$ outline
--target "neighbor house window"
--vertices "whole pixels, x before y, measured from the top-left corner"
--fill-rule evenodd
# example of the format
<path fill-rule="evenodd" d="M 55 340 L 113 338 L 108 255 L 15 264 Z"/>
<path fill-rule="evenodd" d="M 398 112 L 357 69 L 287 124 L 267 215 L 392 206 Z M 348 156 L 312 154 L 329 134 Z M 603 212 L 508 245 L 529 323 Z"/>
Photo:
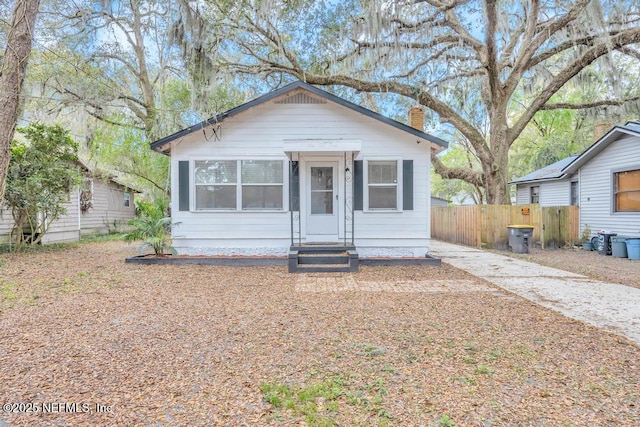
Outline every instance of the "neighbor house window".
<path fill-rule="evenodd" d="M 130 207 L 130 201 L 131 195 L 129 192 L 125 192 L 123 193 L 124 199 L 124 207 Z"/>
<path fill-rule="evenodd" d="M 372 210 L 398 210 L 398 161 L 368 161 L 367 174 L 368 208 Z"/>
<path fill-rule="evenodd" d="M 633 170 L 614 173 L 614 182 L 615 210 L 617 212 L 632 211 L 640 211 L 640 169 Z"/>
<path fill-rule="evenodd" d="M 195 162 L 195 209 L 200 210 L 216 209 L 223 210 L 235 210 L 239 207 L 244 210 L 265 209 L 281 210 L 283 206 L 283 162 L 272 160 L 204 160 Z"/>
<path fill-rule="evenodd" d="M 540 190 L 540 186 L 533 186 L 531 187 L 530 188 L 530 203 L 535 204 L 539 203 Z"/>
<path fill-rule="evenodd" d="M 578 204 L 578 182 L 574 181 L 570 183 L 570 205 L 577 206 Z"/>

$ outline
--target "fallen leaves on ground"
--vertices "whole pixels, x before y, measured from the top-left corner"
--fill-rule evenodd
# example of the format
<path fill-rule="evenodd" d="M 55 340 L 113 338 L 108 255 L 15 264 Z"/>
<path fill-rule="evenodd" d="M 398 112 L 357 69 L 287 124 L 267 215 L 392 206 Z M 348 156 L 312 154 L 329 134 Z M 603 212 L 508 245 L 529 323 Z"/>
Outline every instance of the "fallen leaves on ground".
<path fill-rule="evenodd" d="M 638 347 L 625 339 L 544 309 L 451 267 L 364 267 L 351 278 L 358 282 L 401 282 L 433 280 L 474 281 L 492 292 L 296 292 L 299 275 L 286 273 L 286 267 L 139 266 L 124 263 L 124 257 L 135 254 L 135 247 L 118 242 L 83 244 L 66 250 L 0 256 L 0 403 L 78 402 L 90 404 L 90 413 L 0 413 L 0 425 L 201 425 L 234 426 L 336 425 L 345 426 L 394 425 L 520 426 L 573 425 L 632 426 L 640 417 L 640 372 Z M 95 404 L 110 405 L 110 412 L 97 412 Z"/>

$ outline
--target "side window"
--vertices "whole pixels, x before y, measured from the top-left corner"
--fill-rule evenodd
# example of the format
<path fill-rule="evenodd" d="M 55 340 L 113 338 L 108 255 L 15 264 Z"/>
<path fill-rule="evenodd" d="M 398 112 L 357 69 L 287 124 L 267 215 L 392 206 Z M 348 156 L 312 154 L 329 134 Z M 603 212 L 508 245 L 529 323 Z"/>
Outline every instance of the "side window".
<path fill-rule="evenodd" d="M 578 205 L 578 181 L 574 181 L 570 183 L 570 204 L 576 206 Z"/>
<path fill-rule="evenodd" d="M 130 207 L 131 204 L 130 203 L 131 194 L 129 192 L 125 192 L 123 193 L 124 199 L 124 207 Z"/>
<path fill-rule="evenodd" d="M 530 203 L 535 204 L 539 203 L 540 190 L 540 186 L 533 186 L 531 187 L 530 188 Z"/>
<path fill-rule="evenodd" d="M 615 205 L 614 207 L 616 212 L 636 212 L 640 211 L 640 169 L 636 169 L 614 173 L 614 195 Z"/>

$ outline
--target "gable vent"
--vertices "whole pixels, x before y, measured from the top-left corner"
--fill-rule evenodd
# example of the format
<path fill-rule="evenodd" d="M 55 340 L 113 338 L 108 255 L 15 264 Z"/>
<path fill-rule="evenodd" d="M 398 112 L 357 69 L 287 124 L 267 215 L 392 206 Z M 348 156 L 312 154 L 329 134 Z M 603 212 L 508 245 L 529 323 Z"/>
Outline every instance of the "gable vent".
<path fill-rule="evenodd" d="M 293 95 L 292 95 L 280 100 L 276 101 L 276 104 L 325 104 L 326 100 L 322 99 L 318 99 L 310 96 L 305 93 L 298 93 Z"/>

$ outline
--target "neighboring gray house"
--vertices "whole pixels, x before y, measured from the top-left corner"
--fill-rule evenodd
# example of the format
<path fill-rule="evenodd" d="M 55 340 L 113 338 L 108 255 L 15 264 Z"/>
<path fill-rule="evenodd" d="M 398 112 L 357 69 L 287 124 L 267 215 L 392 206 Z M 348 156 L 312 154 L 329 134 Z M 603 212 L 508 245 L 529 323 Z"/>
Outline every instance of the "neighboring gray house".
<path fill-rule="evenodd" d="M 86 165 L 80 163 L 86 177 L 83 185 L 76 187 L 70 192 L 68 202 L 65 203 L 66 214 L 51 223 L 42 240 L 42 244 L 79 241 L 81 235 L 96 233 L 105 234 L 112 230 L 125 228 L 129 220 L 135 217 L 134 194 L 138 192 L 112 178 L 93 177 Z M 5 206 L 0 206 L 0 242 L 6 242 L 14 225 L 12 214 Z"/>
<path fill-rule="evenodd" d="M 626 235 L 640 235 L 640 122 L 632 121 L 623 125 L 615 126 L 579 155 L 569 157 L 511 182 L 516 185 L 516 204 L 538 203 L 548 206 L 577 204 L 580 208 L 580 229 L 583 230 L 586 225 L 590 226 L 593 232 L 603 229 Z"/>
<path fill-rule="evenodd" d="M 450 202 L 449 200 L 431 195 L 431 206 L 449 206 Z"/>
<path fill-rule="evenodd" d="M 126 229 L 129 221 L 134 218 L 135 214 L 134 194 L 138 192 L 112 178 L 87 177 L 80 193 L 80 235 L 93 234 L 106 234 L 112 231 Z"/>
<path fill-rule="evenodd" d="M 577 173 L 565 178 L 562 170 L 579 156 L 571 156 L 566 158 L 510 182 L 510 184 L 516 184 L 516 204 L 523 204 L 538 203 L 542 206 L 555 206 L 578 205 L 579 181 Z"/>

